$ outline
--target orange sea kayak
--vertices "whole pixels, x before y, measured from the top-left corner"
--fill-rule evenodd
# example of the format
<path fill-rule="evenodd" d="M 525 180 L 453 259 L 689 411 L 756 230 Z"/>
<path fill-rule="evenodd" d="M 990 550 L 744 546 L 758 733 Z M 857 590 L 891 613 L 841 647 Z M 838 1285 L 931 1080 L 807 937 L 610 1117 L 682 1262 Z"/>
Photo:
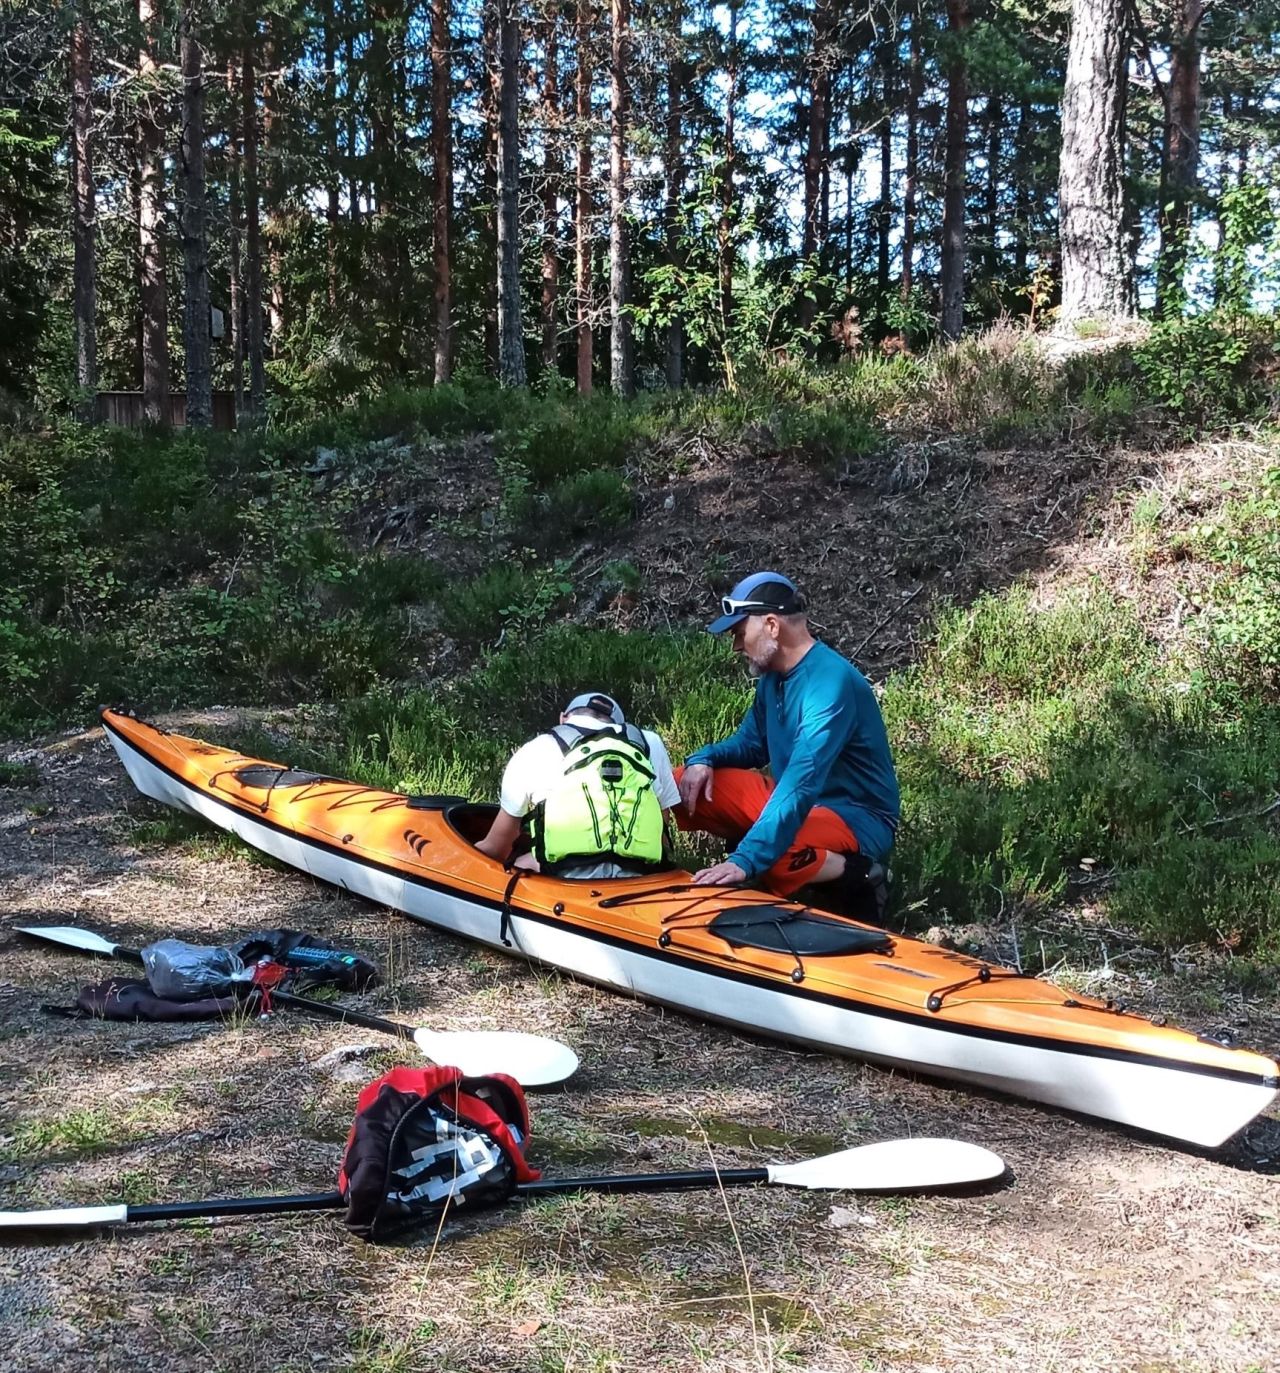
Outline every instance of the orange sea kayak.
<path fill-rule="evenodd" d="M 101 720 L 136 787 L 146 795 L 205 818 L 293 867 L 429 924 L 609 987 L 755 1033 L 998 1090 L 1204 1146 L 1218 1146 L 1265 1110 L 1280 1092 L 1280 1067 L 1272 1058 L 1196 1036 L 1009 969 L 744 888 L 694 888 L 683 870 L 629 879 L 569 880 L 506 869 L 473 848 L 495 812 L 494 806 L 394 794 L 244 756 L 166 731 L 109 709 Z"/>

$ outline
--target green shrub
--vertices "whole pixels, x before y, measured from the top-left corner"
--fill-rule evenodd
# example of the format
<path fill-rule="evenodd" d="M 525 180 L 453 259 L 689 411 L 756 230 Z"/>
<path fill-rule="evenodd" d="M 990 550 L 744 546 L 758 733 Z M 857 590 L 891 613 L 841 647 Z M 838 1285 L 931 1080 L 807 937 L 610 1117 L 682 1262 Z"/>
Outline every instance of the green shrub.
<path fill-rule="evenodd" d="M 345 744 L 322 765 L 341 775 L 355 775 L 373 784 L 406 789 L 458 791 L 472 795 L 492 795 L 512 749 L 555 722 L 566 701 L 585 688 L 614 693 L 631 719 L 662 734 L 677 761 L 694 748 L 735 729 L 750 699 L 750 690 L 728 651 L 705 635 L 666 635 L 593 630 L 555 624 L 528 639 L 495 652 L 478 668 L 444 689 L 398 695 L 382 692 L 350 704 L 341 715 Z"/>
<path fill-rule="evenodd" d="M 643 575 L 633 562 L 623 559 L 608 561 L 599 573 L 601 585 L 608 591 L 638 593 L 643 584 Z"/>
<path fill-rule="evenodd" d="M 0 788 L 16 789 L 21 788 L 36 788 L 40 782 L 40 771 L 33 762 L 11 762 L 0 759 Z"/>
<path fill-rule="evenodd" d="M 872 454 L 884 445 L 883 433 L 861 415 L 843 408 L 810 406 L 792 406 L 778 412 L 775 418 L 777 438 L 784 449 L 797 449 L 817 465 L 828 471 L 837 471 L 853 459 Z"/>
<path fill-rule="evenodd" d="M 532 504 L 533 517 L 526 522 L 526 534 L 541 547 L 562 544 L 594 531 L 605 533 L 620 528 L 630 522 L 634 514 L 634 497 L 630 487 L 620 473 L 614 470 L 583 471 L 558 481 L 540 498 Z"/>
<path fill-rule="evenodd" d="M 1136 364 L 1152 397 L 1185 424 L 1202 427 L 1228 424 L 1264 414 L 1270 397 L 1266 374 L 1275 357 L 1277 341 L 1276 320 L 1259 316 L 1211 313 L 1161 321 L 1153 327 L 1148 338 L 1134 350 Z"/>
<path fill-rule="evenodd" d="M 1207 603 L 1198 621 L 1205 635 L 1211 677 L 1220 684 L 1225 680 L 1235 690 L 1280 701 L 1280 467 L 1273 467 L 1260 477 L 1254 489 L 1227 503 L 1217 521 L 1200 525 L 1193 532 L 1193 550 L 1219 570 L 1208 590 Z"/>
<path fill-rule="evenodd" d="M 528 590 L 528 573 L 518 562 L 504 561 L 494 564 L 477 576 L 451 589 L 441 602 L 441 622 L 446 631 L 464 643 L 477 643 L 495 639 L 501 629 L 504 610 L 522 599 Z"/>
<path fill-rule="evenodd" d="M 921 663 L 887 683 L 883 708 L 896 748 L 904 799 L 904 823 L 894 863 L 921 919 L 990 917 L 1044 906 L 1070 896 L 1083 859 L 1109 878 L 1105 890 L 1111 912 L 1160 941 L 1216 940 L 1224 930 L 1241 949 L 1280 958 L 1280 840 L 1263 815 L 1280 771 L 1280 712 L 1256 705 L 1244 711 L 1146 637 L 1130 608 L 1101 592 L 1038 609 L 1025 592 L 1017 591 L 943 617 L 936 644 Z M 1258 864 L 1256 879 L 1233 881 L 1250 863 Z"/>
<path fill-rule="evenodd" d="M 978 433 L 993 442 L 1007 442 L 1052 431 L 1061 424 L 1065 388 L 1061 375 L 1048 365 L 1031 337 L 1011 325 L 996 325 L 984 334 L 932 349 L 925 362 L 927 378 L 921 390 L 921 421 L 935 429 Z"/>
<path fill-rule="evenodd" d="M 358 559 L 349 576 L 339 586 L 339 602 L 349 607 L 361 606 L 374 613 L 384 614 L 397 607 L 434 601 L 446 587 L 446 575 L 439 565 L 419 555 L 411 554 L 376 554 Z"/>
<path fill-rule="evenodd" d="M 640 409 L 603 395 L 576 401 L 554 397 L 529 406 L 523 419 L 507 423 L 500 438 L 499 453 L 518 461 L 536 487 L 541 488 L 580 473 L 622 466 L 629 446 L 640 430 Z"/>

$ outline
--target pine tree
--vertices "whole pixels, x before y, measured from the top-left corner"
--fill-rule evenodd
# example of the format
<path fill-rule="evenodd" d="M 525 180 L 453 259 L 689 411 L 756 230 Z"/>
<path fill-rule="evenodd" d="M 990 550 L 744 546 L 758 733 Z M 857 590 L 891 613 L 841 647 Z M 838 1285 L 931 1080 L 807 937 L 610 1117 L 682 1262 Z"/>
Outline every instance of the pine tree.
<path fill-rule="evenodd" d="M 92 419 L 95 409 L 93 393 L 97 386 L 96 277 L 96 192 L 93 157 L 93 105 L 92 16 L 88 0 L 81 0 L 75 10 L 70 49 L 72 189 L 74 258 L 73 277 L 73 311 L 76 363 L 76 383 L 83 395 L 77 411 L 82 419 Z"/>
<path fill-rule="evenodd" d="M 180 63 L 183 83 L 181 136 L 179 146 L 182 202 L 181 221 L 184 268 L 184 339 L 186 386 L 186 424 L 196 429 L 212 426 L 212 386 L 209 331 L 210 313 L 206 201 L 204 112 L 205 96 L 200 0 L 184 0 L 181 16 Z"/>
<path fill-rule="evenodd" d="M 1081 318 L 1115 318 L 1128 316 L 1134 308 L 1124 253 L 1124 167 L 1128 0 L 1073 0 L 1067 78 L 1062 101 L 1062 153 L 1060 163 L 1059 200 L 1062 277 L 1061 323 L 1066 326 Z"/>

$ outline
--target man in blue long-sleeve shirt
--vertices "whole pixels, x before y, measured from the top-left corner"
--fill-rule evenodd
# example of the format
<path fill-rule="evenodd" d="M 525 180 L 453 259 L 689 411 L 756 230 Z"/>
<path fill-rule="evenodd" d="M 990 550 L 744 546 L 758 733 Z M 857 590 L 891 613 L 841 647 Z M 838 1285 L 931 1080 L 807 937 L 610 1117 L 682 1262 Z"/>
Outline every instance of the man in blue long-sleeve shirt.
<path fill-rule="evenodd" d="M 852 664 L 810 634 L 803 600 L 791 580 L 776 572 L 760 572 L 743 579 L 722 602 L 722 615 L 707 628 L 715 635 L 732 631 L 734 649 L 745 657 L 757 683 L 754 705 L 731 737 L 696 750 L 677 773 L 683 805 L 675 811 L 680 827 L 710 832 L 734 845 L 726 860 L 694 875 L 698 884 L 757 882 L 784 896 L 809 883 L 855 884 L 864 880 L 870 864 L 882 862 L 892 846 L 900 812 L 899 791 L 882 716 L 871 684 Z M 772 782 L 756 770 L 768 765 Z"/>

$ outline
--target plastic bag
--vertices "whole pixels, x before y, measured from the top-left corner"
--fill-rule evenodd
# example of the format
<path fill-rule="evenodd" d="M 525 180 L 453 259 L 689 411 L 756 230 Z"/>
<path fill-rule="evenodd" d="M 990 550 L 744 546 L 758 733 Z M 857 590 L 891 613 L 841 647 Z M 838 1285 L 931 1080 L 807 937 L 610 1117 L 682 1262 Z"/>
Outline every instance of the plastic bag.
<path fill-rule="evenodd" d="M 141 956 L 151 989 L 158 997 L 177 1000 L 194 1000 L 227 994 L 238 984 L 248 984 L 252 978 L 252 969 L 246 968 L 241 959 L 228 948 L 196 945 L 175 939 L 162 939 L 142 949 Z"/>

